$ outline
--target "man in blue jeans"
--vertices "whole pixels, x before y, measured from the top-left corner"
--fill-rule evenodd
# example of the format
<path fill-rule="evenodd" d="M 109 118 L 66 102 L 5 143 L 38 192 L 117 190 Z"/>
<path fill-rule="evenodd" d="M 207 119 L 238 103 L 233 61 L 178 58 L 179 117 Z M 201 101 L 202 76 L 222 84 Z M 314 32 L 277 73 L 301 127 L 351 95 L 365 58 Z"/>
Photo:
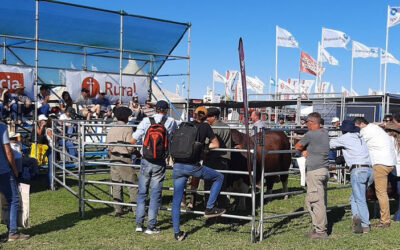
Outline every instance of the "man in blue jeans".
<path fill-rule="evenodd" d="M 193 176 L 199 178 L 212 182 L 209 198 L 207 202 L 204 217 L 209 218 L 216 217 L 222 215 L 227 210 L 214 207 L 224 179 L 222 174 L 197 162 L 192 164 L 175 162 L 172 175 L 174 191 L 172 205 L 172 217 L 174 236 L 176 240 L 181 241 L 185 238 L 185 232 L 180 230 L 179 226 L 180 214 L 180 205 L 187 180 L 189 176 Z M 193 123 L 198 128 L 199 142 L 204 144 L 207 137 L 210 141 L 209 145 L 209 149 L 219 148 L 219 142 L 212 129 L 209 124 L 204 122 L 207 117 L 207 109 L 201 106 L 196 109 L 194 115 L 195 115 Z"/>
<path fill-rule="evenodd" d="M 8 241 L 25 240 L 29 238 L 29 235 L 22 234 L 17 231 L 18 228 L 17 223 L 19 204 L 19 194 L 17 182 L 16 178 L 18 178 L 18 172 L 9 139 L 7 127 L 4 123 L 0 123 L 0 139 L 1 143 L 0 152 L 0 162 L 3 164 L 0 164 L 0 192 L 4 195 L 6 200 L 8 204 L 9 216 L 7 221 L 8 235 Z"/>
<path fill-rule="evenodd" d="M 155 226 L 156 226 L 158 211 L 161 204 L 161 199 L 163 183 L 165 176 L 166 163 L 165 159 L 157 162 L 151 162 L 143 158 L 142 157 L 139 178 L 139 189 L 137 197 L 136 224 L 136 232 L 143 232 L 144 227 L 143 226 L 145 214 L 145 204 L 149 189 L 151 189 L 150 196 L 150 200 L 148 212 L 148 217 L 147 228 L 145 232 L 147 234 L 156 234 L 160 232 Z M 166 116 L 169 108 L 167 101 L 159 100 L 156 105 L 156 113 L 153 117 L 155 122 L 159 123 L 165 118 L 164 126 L 167 132 L 167 136 L 168 138 L 177 126 L 175 119 Z M 133 139 L 130 143 L 134 144 L 138 141 L 143 140 L 148 129 L 151 125 L 151 120 L 146 116 L 139 124 L 136 131 L 132 135 Z"/>
<path fill-rule="evenodd" d="M 331 139 L 330 144 L 330 148 L 342 148 L 343 153 L 346 163 L 346 165 L 350 167 L 352 191 L 350 198 L 353 221 L 353 233 L 368 233 L 370 230 L 369 213 L 366 200 L 366 191 L 369 185 L 371 185 L 373 181 L 373 174 L 372 165 L 370 160 L 368 148 L 363 138 L 359 133 L 360 129 L 354 125 L 354 121 L 348 120 L 344 120 L 340 128 L 343 133 L 343 135 L 337 138 Z"/>

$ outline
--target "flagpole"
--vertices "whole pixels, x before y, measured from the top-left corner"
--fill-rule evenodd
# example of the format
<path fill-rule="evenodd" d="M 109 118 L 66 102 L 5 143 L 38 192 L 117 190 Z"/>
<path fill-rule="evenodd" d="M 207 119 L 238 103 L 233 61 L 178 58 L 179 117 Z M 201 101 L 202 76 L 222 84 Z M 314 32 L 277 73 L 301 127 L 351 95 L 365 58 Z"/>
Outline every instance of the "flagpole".
<path fill-rule="evenodd" d="M 271 86 L 272 78 L 270 75 L 268 86 L 269 84 L 268 95 L 269 93 L 269 98 L 268 99 L 272 100 L 271 90 Z"/>
<path fill-rule="evenodd" d="M 353 53 L 354 41 L 352 41 L 352 45 L 351 60 L 351 68 L 350 83 L 350 92 L 352 95 L 353 91 L 353 60 L 354 62 Z"/>
<path fill-rule="evenodd" d="M 321 46 L 320 41 L 318 41 L 318 45 L 317 58 L 317 64 L 319 65 L 321 59 L 320 56 L 321 47 L 319 46 Z M 315 77 L 316 77 L 315 83 L 316 81 L 314 88 L 317 88 L 318 84 L 318 81 L 320 77 L 319 73 L 318 75 L 317 73 Z M 322 34 L 321 36 L 321 41 L 322 39 Z M 322 66 L 322 63 L 321 64 Z M 315 94 L 315 91 L 314 92 Z"/>
<path fill-rule="evenodd" d="M 382 49 L 380 49 L 380 53 L 379 66 L 380 70 L 379 71 L 379 92 L 383 91 L 382 90 L 382 81 L 381 83 L 382 77 L 382 67 L 381 63 L 382 59 L 381 61 L 382 57 Z"/>
<path fill-rule="evenodd" d="M 278 81 L 278 54 L 277 37 L 277 33 L 278 25 L 276 25 L 275 47 L 275 83 L 279 82 Z M 278 91 L 277 84 L 275 84 L 275 100 L 277 100 L 277 95 Z"/>
<path fill-rule="evenodd" d="M 386 86 L 387 67 L 387 60 L 385 60 L 384 69 L 383 89 L 383 92 L 384 98 L 382 110 L 384 110 L 385 106 L 385 102 Z M 386 37 L 385 52 L 385 56 L 387 56 L 388 48 L 388 44 L 389 28 L 388 24 L 389 16 L 388 17 L 389 13 L 390 7 L 388 4 L 387 16 L 386 31 Z"/>

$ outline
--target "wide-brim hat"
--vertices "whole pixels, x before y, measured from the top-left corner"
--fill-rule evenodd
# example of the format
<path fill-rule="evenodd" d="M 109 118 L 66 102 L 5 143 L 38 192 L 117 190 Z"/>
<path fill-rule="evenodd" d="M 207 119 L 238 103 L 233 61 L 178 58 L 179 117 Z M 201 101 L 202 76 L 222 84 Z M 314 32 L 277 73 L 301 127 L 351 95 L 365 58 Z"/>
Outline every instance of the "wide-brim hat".
<path fill-rule="evenodd" d="M 400 133 L 400 129 L 397 124 L 393 122 L 388 122 L 390 123 L 386 123 L 386 125 L 384 127 L 385 131 L 393 131 L 397 133 Z"/>
<path fill-rule="evenodd" d="M 38 121 L 45 120 L 46 121 L 49 119 L 43 114 L 42 114 L 38 116 Z"/>
<path fill-rule="evenodd" d="M 355 125 L 354 121 L 350 120 L 344 120 L 342 123 L 341 127 L 340 125 L 340 130 L 344 132 L 348 132 L 352 133 L 359 132 L 360 130 L 360 128 L 356 126 Z"/>

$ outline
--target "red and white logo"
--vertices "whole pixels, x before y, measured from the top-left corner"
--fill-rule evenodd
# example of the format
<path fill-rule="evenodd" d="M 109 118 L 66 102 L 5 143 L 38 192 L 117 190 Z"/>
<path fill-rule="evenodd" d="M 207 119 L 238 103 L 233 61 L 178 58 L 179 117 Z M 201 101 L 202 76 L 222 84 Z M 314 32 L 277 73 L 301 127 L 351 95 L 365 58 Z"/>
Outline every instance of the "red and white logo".
<path fill-rule="evenodd" d="M 96 97 L 96 96 L 100 91 L 100 86 L 98 82 L 95 78 L 91 77 L 87 77 L 83 79 L 82 84 L 82 88 L 85 88 L 89 90 L 88 97 L 91 98 Z"/>
<path fill-rule="evenodd" d="M 11 93 L 15 92 L 15 91 L 19 86 L 23 86 L 24 84 L 24 77 L 23 73 L 5 72 L 0 72 L 0 84 L 2 88 L 8 88 Z"/>

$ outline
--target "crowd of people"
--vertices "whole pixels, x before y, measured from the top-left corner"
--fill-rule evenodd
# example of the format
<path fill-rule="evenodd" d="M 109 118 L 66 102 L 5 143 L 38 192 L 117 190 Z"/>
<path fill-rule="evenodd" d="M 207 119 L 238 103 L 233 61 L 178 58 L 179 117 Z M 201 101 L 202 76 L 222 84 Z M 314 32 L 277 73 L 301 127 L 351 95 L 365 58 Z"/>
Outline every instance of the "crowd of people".
<path fill-rule="evenodd" d="M 77 136 L 76 126 L 68 120 L 81 119 L 90 120 L 104 118 L 114 119 L 116 126 L 108 130 L 106 142 L 112 145 L 107 148 L 110 165 L 110 179 L 114 183 L 112 195 L 115 203 L 115 216 L 119 217 L 127 212 L 123 207 L 123 189 L 121 183 L 136 184 L 139 188 L 129 187 L 130 202 L 138 204 L 133 211 L 136 215 L 136 233 L 156 234 L 160 232 L 157 227 L 157 218 L 161 203 L 163 183 L 166 173 L 166 167 L 169 156 L 168 151 L 174 157 L 172 176 L 174 189 L 172 203 L 172 223 L 175 240 L 182 241 L 187 234 L 180 229 L 180 218 L 181 206 L 186 204 L 184 188 L 190 184 L 192 189 L 197 189 L 199 179 L 204 179 L 204 188 L 210 192 L 206 196 L 204 217 L 209 218 L 218 217 L 225 213 L 230 204 L 226 196 L 220 196 L 219 193 L 226 190 L 226 180 L 223 174 L 215 170 L 228 170 L 231 156 L 229 151 L 209 151 L 216 148 L 232 148 L 231 131 L 220 127 L 230 127 L 220 119 L 220 109 L 214 108 L 197 107 L 193 113 L 193 121 L 180 123 L 168 116 L 169 104 L 164 101 L 159 101 L 153 106 L 149 100 L 143 106 L 138 103 L 138 95 L 134 94 L 127 107 L 116 103 L 114 109 L 102 89 L 96 99 L 89 98 L 87 89 L 83 88 L 80 96 L 74 104 L 69 93 L 64 91 L 56 109 L 49 107 L 49 90 L 43 86 L 38 95 L 38 123 L 33 133 L 36 138 L 36 143 L 48 146 L 45 153 L 48 160 L 48 185 L 52 184 L 52 159 L 58 158 L 51 155 L 51 146 L 64 146 L 71 156 L 79 156 L 73 141 Z M 400 192 L 400 115 L 385 116 L 382 124 L 374 124 L 361 117 L 342 121 L 335 117 L 332 121 L 332 125 L 340 130 L 333 134 L 323 127 L 323 121 L 319 113 L 312 113 L 302 119 L 301 128 L 308 127 L 294 147 L 306 158 L 306 171 L 307 192 L 305 204 L 311 216 L 313 228 L 305 236 L 315 239 L 327 238 L 327 183 L 329 179 L 330 152 L 340 149 L 343 153 L 345 164 L 349 167 L 352 190 L 350 198 L 354 233 L 368 233 L 370 229 L 369 214 L 365 194 L 367 189 L 373 182 L 380 208 L 380 220 L 371 225 L 377 227 L 389 227 L 391 221 L 387 191 L 388 181 Z M 17 231 L 16 220 L 19 203 L 16 190 L 17 180 L 22 174 L 18 144 L 17 133 L 8 131 L 6 125 L 0 124 L 0 138 L 3 146 L 0 150 L 0 158 L 9 163 L 0 166 L 0 190 L 5 196 L 10 208 L 10 218 L 8 225 L 8 241 L 30 238 Z M 1 112 L 3 119 L 11 116 L 24 122 L 25 116 L 32 111 L 33 105 L 21 87 L 13 94 L 3 93 Z M 259 131 L 267 126 L 261 119 L 261 112 L 253 111 L 249 119 Z M 52 129 L 64 129 L 67 136 L 72 139 L 55 139 Z M 180 149 L 191 137 L 195 130 L 193 149 L 187 148 Z M 62 126 L 52 127 L 52 119 L 59 119 Z M 136 144 L 144 145 L 140 153 L 131 146 Z M 400 202 L 399 209 L 392 219 L 400 222 Z M 139 173 L 131 166 L 133 162 L 140 163 Z M 280 119 L 277 127 L 285 128 L 284 119 Z M 191 156 L 181 156 L 183 151 L 192 151 Z M 146 211 L 147 196 L 151 197 Z M 138 124 L 136 129 L 126 124 Z M 191 204 L 188 208 L 194 207 L 194 199 Z"/>

